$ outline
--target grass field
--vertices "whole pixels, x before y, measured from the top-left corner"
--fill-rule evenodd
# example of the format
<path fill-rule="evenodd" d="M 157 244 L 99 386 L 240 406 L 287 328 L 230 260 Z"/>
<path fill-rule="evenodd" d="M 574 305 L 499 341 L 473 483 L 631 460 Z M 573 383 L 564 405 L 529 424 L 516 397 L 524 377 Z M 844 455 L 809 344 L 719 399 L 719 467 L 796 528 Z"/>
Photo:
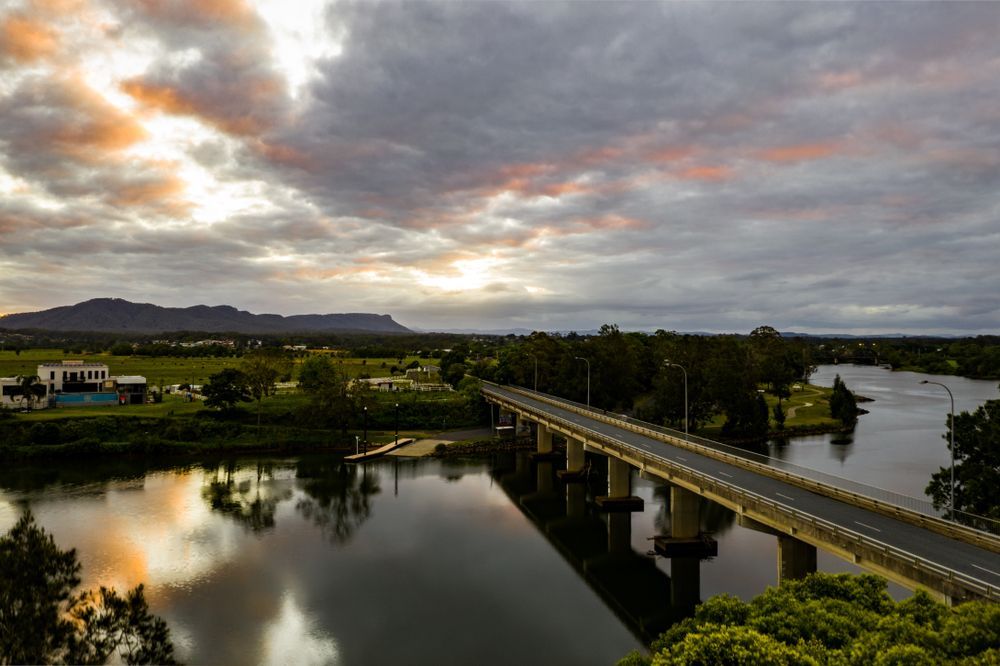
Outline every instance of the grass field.
<path fill-rule="evenodd" d="M 807 384 L 802 386 L 802 390 L 792 392 L 791 396 L 783 400 L 782 406 L 786 416 L 785 427 L 789 429 L 794 428 L 824 428 L 840 426 L 840 422 L 830 416 L 828 399 L 832 392 L 830 388 Z M 726 419 L 724 415 L 719 414 L 709 423 L 699 429 L 699 434 L 707 437 L 711 437 L 719 434 Z M 777 397 L 770 394 L 765 394 L 765 399 L 773 420 L 773 409 L 777 402 Z M 772 419 L 772 428 L 774 424 Z"/>
<path fill-rule="evenodd" d="M 0 377 L 35 374 L 40 363 L 47 362 L 60 362 L 64 360 L 81 360 L 108 364 L 111 375 L 138 375 L 146 377 L 149 387 L 182 383 L 201 384 L 207 382 L 210 375 L 228 367 L 239 367 L 240 358 L 220 358 L 208 357 L 188 358 L 166 357 L 118 356 L 107 354 L 64 354 L 62 349 L 32 349 L 21 351 L 19 355 L 12 351 L 0 351 Z M 335 362 L 353 379 L 365 373 L 373 377 L 389 376 L 391 367 L 400 364 L 396 358 L 372 359 L 348 358 L 336 358 Z M 403 366 L 415 360 L 420 361 L 416 356 L 404 359 Z M 297 358 L 296 365 L 305 359 Z M 430 364 L 436 361 L 423 361 Z"/>

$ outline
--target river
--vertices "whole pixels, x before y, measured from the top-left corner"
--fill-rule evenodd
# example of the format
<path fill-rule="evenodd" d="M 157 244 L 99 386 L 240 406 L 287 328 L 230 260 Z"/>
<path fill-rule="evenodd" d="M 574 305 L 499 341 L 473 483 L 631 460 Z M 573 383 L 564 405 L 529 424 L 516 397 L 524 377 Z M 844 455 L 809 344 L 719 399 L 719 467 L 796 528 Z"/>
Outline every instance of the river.
<path fill-rule="evenodd" d="M 608 664 L 644 642 L 698 600 L 723 592 L 749 599 L 777 581 L 773 536 L 738 526 L 735 515 L 711 502 L 702 504 L 701 523 L 718 541 L 718 555 L 705 561 L 650 559 L 650 537 L 670 530 L 666 487 L 633 475 L 633 492 L 645 499 L 645 510 L 626 518 L 609 518 L 596 511 L 592 497 L 601 492 L 599 477 L 589 487 L 561 485 L 552 464 L 531 462 L 523 452 L 467 461 L 386 459 L 360 467 L 344 464 L 338 456 L 254 457 L 156 465 L 134 462 L 30 466 L 0 470 L 0 529 L 6 530 L 27 507 L 63 548 L 76 547 L 83 566 L 83 588 L 109 584 L 121 590 L 144 581 L 152 610 L 168 621 L 179 658 L 189 663 L 346 664 L 420 663 L 535 664 Z M 875 399 L 848 445 L 817 436 L 772 446 L 783 458 L 918 495 L 931 472 L 948 461 L 942 439 L 948 394 L 916 383 L 925 376 L 843 365 L 820 368 L 813 381 L 829 384 L 838 371 L 851 389 Z M 958 409 L 970 409 L 996 395 L 996 384 L 942 377 L 955 392 Z M 820 551 L 820 570 L 858 572 L 856 567 Z"/>

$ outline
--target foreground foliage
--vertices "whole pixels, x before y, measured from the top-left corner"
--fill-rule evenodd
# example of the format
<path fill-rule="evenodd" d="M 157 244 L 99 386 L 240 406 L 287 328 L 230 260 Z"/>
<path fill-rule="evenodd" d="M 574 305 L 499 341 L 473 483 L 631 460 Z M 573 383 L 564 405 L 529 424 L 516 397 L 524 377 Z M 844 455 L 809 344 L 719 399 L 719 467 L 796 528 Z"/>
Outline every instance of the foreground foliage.
<path fill-rule="evenodd" d="M 765 592 L 748 603 L 727 595 L 715 596 L 698 607 L 694 616 L 677 623 L 652 643 L 650 658 L 634 652 L 619 662 L 619 666 L 700 664 L 705 665 L 917 665 L 951 664 L 982 665 L 1000 663 L 1000 605 L 974 601 L 951 609 L 920 592 L 900 603 L 893 601 L 886 591 L 886 581 L 878 576 L 816 573 L 801 581 L 790 581 Z"/>
<path fill-rule="evenodd" d="M 96 592 L 72 593 L 80 582 L 80 566 L 74 550 L 61 551 L 51 536 L 38 526 L 30 512 L 24 515 L 5 536 L 0 537 L 0 664 L 72 663 L 77 664 L 103 664 L 114 656 L 128 664 L 174 663 L 173 650 L 166 622 L 149 613 L 141 584 L 121 597 L 115 590 L 102 587 Z"/>

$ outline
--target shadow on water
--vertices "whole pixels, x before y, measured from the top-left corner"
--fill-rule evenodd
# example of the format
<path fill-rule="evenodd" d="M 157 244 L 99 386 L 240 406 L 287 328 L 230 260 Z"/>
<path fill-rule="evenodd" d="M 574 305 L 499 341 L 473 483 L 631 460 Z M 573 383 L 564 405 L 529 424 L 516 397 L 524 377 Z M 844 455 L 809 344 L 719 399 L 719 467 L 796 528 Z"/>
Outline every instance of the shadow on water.
<path fill-rule="evenodd" d="M 700 562 L 698 558 L 673 558 L 671 569 L 681 575 L 672 577 L 658 567 L 655 557 L 646 552 L 638 553 L 632 545 L 632 516 L 628 513 L 602 513 L 593 499 L 607 491 L 606 465 L 595 464 L 587 482 L 564 483 L 556 478 L 556 468 L 565 467 L 562 461 L 534 461 L 526 452 L 510 452 L 493 457 L 492 475 L 510 499 L 637 638 L 646 645 L 675 622 L 690 615 L 700 599 Z M 734 514 L 705 501 L 700 510 L 701 520 L 707 531 L 726 531 L 734 524 Z M 669 535 L 669 487 L 655 488 L 655 496 L 666 500 L 655 520 L 657 529 Z"/>

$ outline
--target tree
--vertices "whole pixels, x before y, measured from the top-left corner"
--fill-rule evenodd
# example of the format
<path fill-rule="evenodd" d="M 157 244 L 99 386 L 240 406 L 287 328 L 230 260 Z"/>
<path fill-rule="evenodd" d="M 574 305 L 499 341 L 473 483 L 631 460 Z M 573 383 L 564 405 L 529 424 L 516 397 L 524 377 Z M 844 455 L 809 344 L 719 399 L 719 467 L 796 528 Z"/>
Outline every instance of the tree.
<path fill-rule="evenodd" d="M 774 406 L 773 411 L 773 417 L 778 430 L 782 430 L 784 427 L 786 416 L 780 401 Z"/>
<path fill-rule="evenodd" d="M 38 375 L 26 375 L 22 376 L 17 376 L 18 384 L 15 388 L 15 395 L 21 396 L 19 400 L 23 407 L 25 402 L 27 402 L 26 409 L 31 410 L 36 399 L 43 398 L 47 392 L 47 386 L 40 382 Z"/>
<path fill-rule="evenodd" d="M 262 407 L 263 398 L 273 395 L 277 379 L 291 372 L 291 361 L 281 353 L 270 350 L 258 350 L 247 354 L 243 357 L 240 368 L 246 378 L 246 386 L 250 395 L 257 403 L 257 427 L 261 425 Z"/>
<path fill-rule="evenodd" d="M 858 410 L 855 396 L 846 386 L 838 374 L 835 378 L 833 386 L 833 390 L 829 400 L 830 412 L 832 417 L 840 420 L 846 426 L 852 426 L 856 423 Z"/>
<path fill-rule="evenodd" d="M 355 396 L 349 389 L 350 383 L 342 368 L 334 363 L 328 356 L 319 355 L 306 358 L 299 371 L 299 385 L 310 397 L 308 413 L 311 420 L 336 426 L 346 433 L 352 416 L 355 410 Z"/>
<path fill-rule="evenodd" d="M 152 663 L 175 663 L 168 628 L 163 620 L 149 613 L 141 584 L 122 597 L 114 590 L 102 587 L 98 592 L 72 593 L 80 582 L 80 566 L 74 549 L 60 550 L 52 537 L 36 524 L 29 511 L 0 540 L 0 663 L 73 663 L 90 664 L 105 663 L 115 654 L 129 664 Z"/>
<path fill-rule="evenodd" d="M 921 592 L 898 604 L 886 593 L 887 582 L 878 576 L 816 573 L 797 581 L 786 581 L 747 602 L 723 594 L 712 598 L 697 607 L 694 616 L 676 623 L 652 642 L 650 659 L 634 652 L 619 663 L 629 666 L 699 664 L 733 665 L 768 664 L 842 664 L 846 666 L 885 664 L 995 663 L 1000 654 L 1000 606 L 984 601 L 967 602 L 952 610 Z"/>
<path fill-rule="evenodd" d="M 978 407 L 973 413 L 963 412 L 955 416 L 955 504 L 957 510 L 1000 520 L 1000 417 L 1000 400 L 991 400 Z M 948 506 L 950 502 L 951 467 L 941 469 L 933 475 L 925 491 L 931 498 L 936 507 Z M 950 441 L 950 422 L 943 436 L 946 441 Z"/>
<path fill-rule="evenodd" d="M 225 411 L 234 411 L 238 402 L 250 402 L 253 398 L 250 392 L 246 375 L 240 370 L 233 368 L 226 368 L 209 376 L 209 381 L 202 388 L 202 394 L 205 398 L 205 405 L 209 407 L 217 407 Z"/>

